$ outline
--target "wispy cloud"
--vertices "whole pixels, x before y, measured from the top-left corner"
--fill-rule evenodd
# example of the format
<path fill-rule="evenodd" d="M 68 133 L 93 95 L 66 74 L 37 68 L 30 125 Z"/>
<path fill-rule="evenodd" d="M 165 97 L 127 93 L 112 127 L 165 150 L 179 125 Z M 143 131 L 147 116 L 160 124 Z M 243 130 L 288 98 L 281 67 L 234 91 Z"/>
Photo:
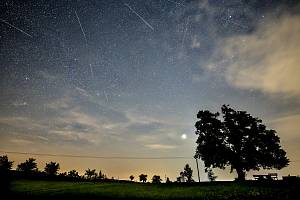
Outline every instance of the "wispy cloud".
<path fill-rule="evenodd" d="M 277 118 L 270 121 L 270 125 L 275 128 L 278 132 L 280 134 L 285 137 L 284 138 L 284 139 L 289 140 L 300 139 L 300 114 L 293 114 L 295 115 L 290 115 L 282 117 Z"/>
<path fill-rule="evenodd" d="M 158 150 L 166 149 L 164 150 L 169 149 L 174 149 L 177 147 L 173 145 L 159 144 L 148 144 L 144 146 L 148 147 L 146 148 L 155 149 L 160 149 Z"/>
<path fill-rule="evenodd" d="M 72 104 L 71 106 L 71 100 L 69 96 L 64 96 L 64 97 L 57 99 L 54 100 L 50 102 L 45 104 L 44 107 L 49 108 L 54 110 L 58 110 L 67 109 L 71 108 Z"/>
<path fill-rule="evenodd" d="M 13 143 L 21 143 L 25 144 L 25 141 L 31 141 L 35 143 L 60 144 L 65 144 L 98 145 L 110 141 L 134 141 L 138 145 L 153 149 L 174 149 L 180 140 L 176 128 L 182 124 L 174 125 L 174 119 L 169 117 L 165 119 L 164 116 L 156 117 L 149 113 L 136 107 L 132 107 L 129 109 L 111 107 L 104 102 L 98 100 L 96 96 L 91 95 L 86 89 L 78 88 L 70 91 L 66 91 L 63 96 L 52 99 L 44 103 L 43 107 L 47 115 L 40 117 L 23 115 L 19 117 L 13 116 L 0 117 L 0 122 L 1 128 L 7 130 L 6 134 L 16 136 L 19 140 L 8 140 Z"/>
<path fill-rule="evenodd" d="M 9 141 L 17 144 L 21 144 L 28 145 L 35 143 L 31 140 L 21 139 L 12 139 Z"/>
<path fill-rule="evenodd" d="M 87 97 L 91 97 L 91 96 L 86 90 L 79 87 L 75 87 L 76 90 L 82 95 Z"/>
<path fill-rule="evenodd" d="M 34 130 L 43 129 L 46 127 L 44 124 L 32 119 L 28 117 L 18 117 L 12 116 L 14 117 L 0 117 L 0 124 L 1 124 L 3 128 L 3 126 L 14 127 L 15 129 L 19 129 L 25 131 L 30 130 L 30 131 Z"/>
<path fill-rule="evenodd" d="M 19 107 L 28 106 L 28 103 L 24 101 L 15 101 L 17 102 L 13 102 L 12 105 L 16 107 Z"/>

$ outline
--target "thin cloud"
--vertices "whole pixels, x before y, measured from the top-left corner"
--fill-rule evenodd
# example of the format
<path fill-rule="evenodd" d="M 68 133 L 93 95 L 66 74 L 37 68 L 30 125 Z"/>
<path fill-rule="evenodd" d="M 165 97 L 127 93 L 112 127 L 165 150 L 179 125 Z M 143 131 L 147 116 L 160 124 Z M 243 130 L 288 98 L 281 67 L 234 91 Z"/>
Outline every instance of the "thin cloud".
<path fill-rule="evenodd" d="M 160 150 L 165 149 L 165 150 L 169 149 L 173 149 L 177 148 L 177 147 L 173 145 L 159 144 L 148 144 L 144 146 L 151 149 L 156 149 Z"/>
<path fill-rule="evenodd" d="M 12 139 L 9 141 L 13 143 L 20 144 L 29 145 L 35 143 L 31 140 L 21 139 Z"/>
<path fill-rule="evenodd" d="M 19 107 L 28 106 L 28 103 L 24 101 L 21 102 L 17 101 L 15 102 L 13 102 L 12 105 L 16 107 Z"/>
<path fill-rule="evenodd" d="M 71 108 L 71 101 L 70 97 L 66 96 L 65 96 L 61 98 L 59 98 L 57 99 L 44 105 L 47 109 L 48 108 L 55 110 L 67 109 Z"/>
<path fill-rule="evenodd" d="M 270 121 L 270 125 L 276 129 L 280 135 L 284 136 L 285 141 L 286 140 L 290 140 L 291 141 L 296 139 L 300 139 L 300 132 L 299 134 L 300 126 L 300 114 L 294 114 L 296 115 L 291 115 L 277 118 L 273 120 Z"/>

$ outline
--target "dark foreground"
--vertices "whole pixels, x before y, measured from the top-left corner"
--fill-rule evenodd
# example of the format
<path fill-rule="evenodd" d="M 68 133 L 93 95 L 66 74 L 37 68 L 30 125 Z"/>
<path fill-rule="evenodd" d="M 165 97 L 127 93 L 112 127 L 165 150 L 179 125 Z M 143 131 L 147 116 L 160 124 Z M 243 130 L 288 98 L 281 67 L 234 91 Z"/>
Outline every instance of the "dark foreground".
<path fill-rule="evenodd" d="M 296 195 L 300 193 L 300 188 L 298 183 L 288 184 L 282 181 L 266 182 L 262 182 L 262 183 L 251 181 L 243 183 L 231 182 L 197 183 L 186 185 L 188 184 L 151 184 L 129 183 L 103 183 L 81 182 L 44 181 L 28 180 L 18 180 L 12 182 L 11 189 L 11 193 L 0 199 L 51 199 L 56 200 L 65 199 L 80 200 L 107 199 L 207 199 L 218 199 L 239 200 L 249 199 L 253 200 L 258 199 L 282 200 L 289 199 L 298 199 Z"/>

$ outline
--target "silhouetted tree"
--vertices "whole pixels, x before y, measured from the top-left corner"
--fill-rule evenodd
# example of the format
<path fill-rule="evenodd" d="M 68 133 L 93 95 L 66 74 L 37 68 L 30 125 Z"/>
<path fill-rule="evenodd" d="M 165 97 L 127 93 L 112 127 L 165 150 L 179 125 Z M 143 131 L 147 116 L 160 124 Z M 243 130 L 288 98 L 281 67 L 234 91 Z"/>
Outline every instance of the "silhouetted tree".
<path fill-rule="evenodd" d="M 92 170 L 88 168 L 85 172 L 85 174 L 87 178 L 87 179 L 91 180 L 96 178 L 97 176 L 96 169 L 94 169 Z"/>
<path fill-rule="evenodd" d="M 140 182 L 146 183 L 145 182 L 147 181 L 147 175 L 143 174 L 139 175 Z"/>
<path fill-rule="evenodd" d="M 0 172 L 3 173 L 7 173 L 11 170 L 13 163 L 13 161 L 9 161 L 7 155 L 3 155 L 5 156 L 0 156 Z"/>
<path fill-rule="evenodd" d="M 207 171 L 208 180 L 212 182 L 216 180 L 217 176 L 214 175 L 214 173 L 210 167 L 209 169 L 205 169 L 206 173 Z"/>
<path fill-rule="evenodd" d="M 187 178 L 187 182 L 193 182 L 192 175 L 193 171 L 189 165 L 187 163 L 184 168 L 183 175 Z"/>
<path fill-rule="evenodd" d="M 62 172 L 61 174 L 60 172 L 58 176 L 63 177 L 67 177 L 68 173 L 67 175 L 67 172 Z"/>
<path fill-rule="evenodd" d="M 106 175 L 100 170 L 98 174 L 98 178 L 101 179 L 105 179 L 106 177 Z"/>
<path fill-rule="evenodd" d="M 161 183 L 162 180 L 159 175 L 154 175 L 152 178 L 152 183 Z"/>
<path fill-rule="evenodd" d="M 168 176 L 166 179 L 166 183 L 171 183 L 170 179 L 169 178 Z"/>
<path fill-rule="evenodd" d="M 44 169 L 44 171 L 45 171 L 47 175 L 53 176 L 57 174 L 60 168 L 59 163 L 53 162 L 51 161 L 50 163 L 46 163 L 46 165 Z"/>
<path fill-rule="evenodd" d="M 132 175 L 129 177 L 132 182 L 134 180 L 134 176 Z"/>
<path fill-rule="evenodd" d="M 17 166 L 17 170 L 20 171 L 22 171 L 28 173 L 37 171 L 37 166 L 36 159 L 32 158 L 29 158 L 29 159 L 22 163 L 21 163 Z"/>
<path fill-rule="evenodd" d="M 80 178 L 79 174 L 76 170 L 72 170 L 68 172 L 67 176 L 71 178 Z"/>
<path fill-rule="evenodd" d="M 195 158 L 201 158 L 204 162 L 206 168 L 215 167 L 223 169 L 227 166 L 231 166 L 231 172 L 235 169 L 238 175 L 238 180 L 245 180 L 245 175 L 248 170 L 259 170 L 259 168 L 269 169 L 274 168 L 279 169 L 288 166 L 289 161 L 284 150 L 280 148 L 280 138 L 276 135 L 276 131 L 271 129 L 267 129 L 260 119 L 252 117 L 251 115 L 244 111 L 237 111 L 224 104 L 221 109 L 223 120 L 219 120 L 220 113 L 211 113 L 210 111 L 206 110 L 198 112 L 197 116 L 198 120 L 195 125 L 198 138 L 196 142 L 198 145 L 196 151 Z"/>
<path fill-rule="evenodd" d="M 180 174 L 179 178 L 178 176 L 177 178 L 177 182 L 185 182 L 185 176 L 183 171 L 181 171 Z"/>
<path fill-rule="evenodd" d="M 7 155 L 3 155 L 5 156 L 0 156 L 0 192 L 2 189 L 5 193 L 6 192 L 9 190 L 10 186 L 11 177 L 10 171 L 12 167 L 13 163 L 13 161 L 9 161 Z"/>

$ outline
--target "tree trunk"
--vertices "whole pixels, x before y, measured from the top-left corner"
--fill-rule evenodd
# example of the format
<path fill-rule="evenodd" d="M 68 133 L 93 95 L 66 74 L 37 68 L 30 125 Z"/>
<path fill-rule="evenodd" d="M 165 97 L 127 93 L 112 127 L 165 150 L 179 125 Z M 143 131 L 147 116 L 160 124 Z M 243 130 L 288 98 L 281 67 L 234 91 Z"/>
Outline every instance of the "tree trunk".
<path fill-rule="evenodd" d="M 245 181 L 245 172 L 241 169 L 236 169 L 238 176 L 237 180 L 240 181 Z"/>

